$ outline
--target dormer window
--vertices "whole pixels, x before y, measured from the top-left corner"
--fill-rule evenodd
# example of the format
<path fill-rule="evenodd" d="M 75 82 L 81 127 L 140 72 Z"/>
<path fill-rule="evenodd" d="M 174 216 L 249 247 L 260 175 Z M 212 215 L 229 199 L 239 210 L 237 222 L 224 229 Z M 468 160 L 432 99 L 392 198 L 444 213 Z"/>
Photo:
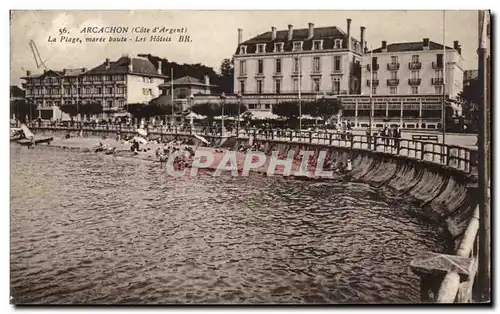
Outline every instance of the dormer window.
<path fill-rule="evenodd" d="M 321 40 L 314 40 L 313 43 L 313 50 L 321 50 L 323 47 L 323 41 Z"/>
<path fill-rule="evenodd" d="M 303 42 L 301 41 L 295 41 L 297 42 L 293 42 L 293 51 L 302 51 L 302 46 Z"/>
<path fill-rule="evenodd" d="M 284 43 L 275 43 L 274 46 L 274 52 L 283 52 L 283 49 Z"/>
<path fill-rule="evenodd" d="M 257 47 L 257 53 L 264 53 L 265 51 L 265 44 L 258 44 Z"/>
<path fill-rule="evenodd" d="M 342 39 L 335 39 L 334 44 L 334 49 L 341 49 L 342 47 Z"/>
<path fill-rule="evenodd" d="M 241 46 L 240 47 L 240 54 L 246 54 L 246 49 L 247 47 L 243 45 Z"/>

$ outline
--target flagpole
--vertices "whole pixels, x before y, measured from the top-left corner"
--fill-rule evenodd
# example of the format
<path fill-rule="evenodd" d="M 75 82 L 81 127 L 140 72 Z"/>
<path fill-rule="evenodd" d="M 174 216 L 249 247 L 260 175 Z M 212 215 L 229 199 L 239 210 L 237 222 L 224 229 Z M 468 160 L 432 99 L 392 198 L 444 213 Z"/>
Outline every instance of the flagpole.
<path fill-rule="evenodd" d="M 172 114 L 172 119 L 171 117 L 172 124 L 172 128 L 174 125 L 175 120 L 174 117 L 174 81 L 173 66 L 171 69 L 171 94 Z"/>
<path fill-rule="evenodd" d="M 301 98 L 301 60 L 298 54 L 297 56 L 298 60 L 299 72 L 299 79 L 298 77 L 299 82 L 298 84 L 299 89 L 298 93 L 299 101 L 299 131 L 302 131 L 302 117 Z"/>
<path fill-rule="evenodd" d="M 445 23 L 446 25 L 445 18 L 445 11 L 444 9 L 442 13 L 443 19 L 443 78 L 442 111 L 442 145 L 443 143 L 442 150 L 443 161 L 444 159 L 444 151 L 446 128 L 446 77 L 447 73 L 446 50 L 446 41 Z"/>
<path fill-rule="evenodd" d="M 369 89 L 370 89 L 369 93 L 370 97 L 369 119 L 369 138 L 370 142 L 369 149 L 371 149 L 371 142 L 372 130 L 372 126 L 373 112 L 372 114 L 373 106 L 373 57 L 373 49 L 371 45 L 370 47 L 370 84 Z"/>

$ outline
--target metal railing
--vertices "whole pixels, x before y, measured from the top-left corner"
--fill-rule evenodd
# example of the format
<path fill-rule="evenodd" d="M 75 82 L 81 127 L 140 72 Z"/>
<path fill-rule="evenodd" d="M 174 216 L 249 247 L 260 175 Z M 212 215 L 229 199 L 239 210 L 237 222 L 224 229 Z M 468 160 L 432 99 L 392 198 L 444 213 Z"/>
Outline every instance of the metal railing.
<path fill-rule="evenodd" d="M 411 158 L 416 160 L 432 162 L 468 173 L 476 174 L 478 164 L 476 150 L 465 147 L 402 138 L 353 134 L 349 132 L 341 132 L 325 130 L 292 130 L 247 128 L 241 127 L 238 135 L 234 128 L 223 135 L 234 136 L 245 139 L 252 137 L 259 140 L 268 140 L 327 145 L 328 146 L 367 150 Z M 86 125 L 78 122 L 68 125 L 62 125 L 44 121 L 28 123 L 28 127 L 36 129 L 101 132 L 109 132 L 134 133 L 138 126 L 134 125 L 115 125 L 111 124 L 101 125 L 94 124 Z M 176 135 L 183 136 L 197 134 L 212 137 L 222 136 L 221 128 L 205 127 L 192 127 L 188 124 L 183 127 L 178 125 L 170 126 L 149 126 L 145 128 L 150 136 Z"/>

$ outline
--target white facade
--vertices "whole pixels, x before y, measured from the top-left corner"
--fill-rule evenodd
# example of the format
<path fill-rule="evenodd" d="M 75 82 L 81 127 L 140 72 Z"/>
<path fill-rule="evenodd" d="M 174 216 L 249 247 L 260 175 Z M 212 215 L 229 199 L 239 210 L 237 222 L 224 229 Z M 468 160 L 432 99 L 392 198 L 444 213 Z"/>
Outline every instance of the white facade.
<path fill-rule="evenodd" d="M 462 91 L 463 85 L 463 58 L 456 49 L 446 49 L 446 55 L 443 59 L 446 63 L 446 76 L 444 81 L 444 73 L 443 68 L 437 66 L 437 54 L 443 54 L 443 50 L 404 51 L 400 52 L 388 52 L 368 53 L 363 56 L 362 79 L 362 94 L 366 95 L 370 95 L 370 83 L 371 75 L 370 68 L 372 57 L 377 58 L 378 70 L 372 72 L 375 85 L 378 79 L 378 85 L 373 90 L 373 94 L 380 95 L 443 95 L 443 82 L 445 87 L 445 94 L 454 99 Z"/>
<path fill-rule="evenodd" d="M 164 83 L 164 78 L 143 76 L 128 74 L 126 78 L 127 82 L 127 103 L 149 103 L 153 99 L 160 96 L 161 92 L 159 86 L 160 84 Z"/>
<path fill-rule="evenodd" d="M 234 55 L 234 94 L 239 93 L 243 95 L 275 95 L 277 100 L 281 94 L 294 94 L 303 93 L 323 94 L 327 93 L 339 95 L 360 94 L 361 90 L 361 59 L 363 48 L 364 26 L 360 30 L 361 40 L 354 39 L 351 32 L 351 19 L 347 19 L 347 33 L 335 26 L 315 28 L 313 23 L 309 23 L 309 27 L 294 30 L 292 25 L 288 25 L 288 30 L 278 30 L 274 27 L 268 32 L 259 35 L 246 41 L 242 41 L 242 29 L 239 30 L 237 51 Z"/>
<path fill-rule="evenodd" d="M 261 55 L 239 56 L 235 57 L 234 71 L 235 71 L 234 93 L 251 94 L 271 94 L 298 93 L 299 73 L 301 78 L 301 92 L 308 93 L 326 93 L 349 94 L 349 77 L 352 61 L 362 62 L 359 54 L 343 50 L 345 51 L 311 51 L 300 53 L 277 53 Z M 262 73 L 259 73 L 259 62 L 262 62 Z M 278 67 L 281 63 L 281 71 L 277 72 Z M 262 85 L 259 91 L 259 81 Z M 298 67 L 294 64 L 298 61 Z"/>

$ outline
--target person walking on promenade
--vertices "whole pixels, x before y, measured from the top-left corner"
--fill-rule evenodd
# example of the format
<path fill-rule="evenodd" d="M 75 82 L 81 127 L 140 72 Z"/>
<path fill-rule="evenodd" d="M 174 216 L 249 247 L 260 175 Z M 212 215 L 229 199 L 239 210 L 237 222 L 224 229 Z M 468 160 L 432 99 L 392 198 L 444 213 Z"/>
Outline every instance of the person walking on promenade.
<path fill-rule="evenodd" d="M 401 136 L 401 132 L 400 127 L 398 124 L 394 130 L 393 129 L 394 146 L 396 149 L 399 154 L 399 145 Z"/>

